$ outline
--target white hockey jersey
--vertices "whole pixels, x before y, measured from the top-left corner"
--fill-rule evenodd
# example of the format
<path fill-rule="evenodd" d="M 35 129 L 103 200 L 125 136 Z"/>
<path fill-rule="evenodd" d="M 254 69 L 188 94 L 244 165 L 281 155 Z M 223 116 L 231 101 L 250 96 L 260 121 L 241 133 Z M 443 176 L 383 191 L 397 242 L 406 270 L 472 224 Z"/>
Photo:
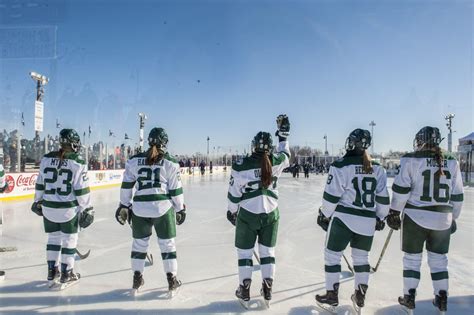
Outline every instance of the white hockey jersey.
<path fill-rule="evenodd" d="M 3 192 L 7 184 L 6 182 L 6 178 L 4 169 L 2 164 L 0 164 L 0 192 Z"/>
<path fill-rule="evenodd" d="M 182 185 L 180 175 L 180 166 L 167 152 L 158 163 L 150 166 L 146 164 L 147 152 L 135 155 L 127 161 L 120 193 L 120 201 L 123 205 L 128 206 L 132 203 L 133 196 L 133 212 L 140 217 L 153 218 L 159 217 L 165 214 L 172 206 L 176 212 L 180 211 L 184 209 L 184 199 Z"/>
<path fill-rule="evenodd" d="M 435 153 L 431 151 L 417 151 L 419 152 L 409 153 L 402 157 L 399 173 L 396 177 L 392 186 L 393 194 L 391 208 L 398 211 L 403 212 L 419 225 L 425 228 L 435 230 L 444 230 L 450 228 L 453 218 L 456 219 L 459 217 L 463 201 L 463 188 L 462 177 L 459 165 L 455 157 L 445 154 L 442 167 L 444 174 L 440 176 L 439 166 L 435 158 Z"/>
<path fill-rule="evenodd" d="M 372 236 L 375 231 L 376 216 L 382 220 L 386 217 L 389 211 L 389 196 L 387 188 L 387 179 L 385 169 L 377 163 L 373 162 L 373 172 L 369 174 L 365 173 L 363 169 L 363 157 L 358 155 L 356 156 L 347 156 L 347 155 L 331 164 L 323 196 L 322 209 L 323 214 L 327 217 L 336 217 L 343 221 L 346 226 L 356 233 L 361 235 Z"/>
<path fill-rule="evenodd" d="M 76 153 L 66 153 L 61 164 L 60 160 L 60 152 L 54 151 L 45 155 L 41 161 L 35 189 L 35 202 L 42 201 L 42 205 L 43 215 L 52 222 L 61 223 L 69 221 L 79 212 L 91 208 L 89 183 L 87 171 L 87 167 L 84 160 Z"/>
<path fill-rule="evenodd" d="M 248 211 L 256 214 L 265 213 L 270 213 L 278 207 L 278 195 L 277 182 L 284 169 L 289 166 L 289 161 L 290 153 L 288 141 L 283 141 L 278 144 L 277 152 L 269 157 L 272 164 L 272 171 L 273 183 L 266 189 L 262 187 L 261 178 L 261 160 L 252 155 L 244 158 L 240 161 L 233 164 L 232 169 L 228 194 L 228 209 L 233 213 L 237 212 L 240 207 Z"/>

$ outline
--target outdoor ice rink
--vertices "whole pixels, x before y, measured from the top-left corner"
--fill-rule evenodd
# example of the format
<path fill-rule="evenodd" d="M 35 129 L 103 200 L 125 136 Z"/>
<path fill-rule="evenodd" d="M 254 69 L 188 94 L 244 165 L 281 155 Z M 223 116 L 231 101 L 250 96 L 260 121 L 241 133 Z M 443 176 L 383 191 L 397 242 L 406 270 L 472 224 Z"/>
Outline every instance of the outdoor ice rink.
<path fill-rule="evenodd" d="M 18 252 L 0 253 L 0 268 L 6 271 L 6 279 L 0 283 L 0 314 L 225 314 L 245 312 L 233 295 L 238 283 L 236 252 L 233 245 L 233 226 L 226 220 L 228 175 L 201 176 L 183 179 L 188 216 L 185 223 L 178 227 L 177 246 L 179 277 L 183 282 L 183 288 L 173 300 L 163 298 L 168 287 L 155 238 L 150 247 L 156 262 L 145 269 L 145 285 L 140 296 L 134 298 L 128 295 L 132 284 L 132 274 L 130 267 L 131 229 L 127 226 L 120 226 L 115 220 L 114 215 L 119 199 L 119 187 L 93 191 L 92 196 L 96 214 L 95 224 L 80 233 L 78 249 L 82 252 L 92 249 L 91 255 L 85 260 L 77 262 L 77 270 L 83 275 L 80 283 L 62 292 L 51 292 L 46 285 L 47 266 L 45 260 L 46 235 L 43 231 L 42 220 L 30 211 L 31 200 L 0 204 L 4 212 L 3 234 L 0 239 L 0 246 L 17 246 Z M 325 234 L 316 224 L 316 211 L 320 205 L 326 176 L 311 175 L 310 179 L 295 179 L 286 174 L 279 181 L 281 219 L 276 254 L 276 275 L 271 309 L 266 311 L 260 294 L 261 278 L 258 267 L 254 267 L 251 310 L 247 314 L 325 314 L 315 306 L 314 294 L 325 292 L 323 248 Z M 474 314 L 474 276 L 473 232 L 474 189 L 466 188 L 464 205 L 458 224 L 458 231 L 452 237 L 449 257 L 450 275 L 450 291 L 448 314 Z M 399 232 L 395 232 L 379 270 L 371 276 L 364 314 L 403 314 L 396 299 L 402 292 L 402 254 L 399 248 Z M 428 265 L 424 256 L 421 281 L 418 293 L 416 314 L 438 314 L 430 303 L 433 293 Z M 353 279 L 343 261 L 343 273 L 341 281 L 339 314 L 353 314 L 349 296 L 353 290 Z M 370 262 L 375 264 L 388 232 L 388 227 L 376 234 Z M 346 251 L 346 255 L 350 260 L 350 252 Z"/>

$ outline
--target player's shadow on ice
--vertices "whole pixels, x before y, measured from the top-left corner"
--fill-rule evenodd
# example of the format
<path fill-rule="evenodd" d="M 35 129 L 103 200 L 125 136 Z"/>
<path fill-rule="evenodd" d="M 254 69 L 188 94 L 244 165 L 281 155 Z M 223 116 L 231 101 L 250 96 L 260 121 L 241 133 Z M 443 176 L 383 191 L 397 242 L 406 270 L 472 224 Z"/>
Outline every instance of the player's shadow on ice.
<path fill-rule="evenodd" d="M 447 314 L 460 315 L 469 314 L 469 315 L 473 313 L 474 305 L 474 295 L 468 295 L 466 296 L 449 296 L 448 301 L 448 310 Z M 432 304 L 432 300 L 422 300 L 420 301 L 416 301 L 416 314 L 434 314 L 435 309 Z M 398 304 L 396 304 L 377 310 L 373 315 L 390 315 L 407 314 L 401 308 Z"/>

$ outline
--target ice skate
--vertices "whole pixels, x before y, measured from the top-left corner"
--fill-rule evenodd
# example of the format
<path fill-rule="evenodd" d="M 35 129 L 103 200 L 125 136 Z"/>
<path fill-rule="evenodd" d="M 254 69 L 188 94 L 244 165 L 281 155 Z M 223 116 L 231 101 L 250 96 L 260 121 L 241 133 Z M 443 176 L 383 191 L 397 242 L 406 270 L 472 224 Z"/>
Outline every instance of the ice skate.
<path fill-rule="evenodd" d="M 333 314 L 337 314 L 338 299 L 338 295 L 339 283 L 335 283 L 333 286 L 334 290 L 327 290 L 326 294 L 324 295 L 316 295 L 315 297 L 317 305 L 322 309 L 323 309 Z"/>
<path fill-rule="evenodd" d="M 403 308 L 407 314 L 412 315 L 414 314 L 415 304 L 416 289 L 410 289 L 409 292 L 410 293 L 403 296 L 404 297 L 399 297 L 398 300 L 399 303 Z"/>
<path fill-rule="evenodd" d="M 139 293 L 140 288 L 144 285 L 144 281 L 142 273 L 138 271 L 135 271 L 134 273 L 133 280 L 133 284 L 131 294 L 133 296 L 137 296 Z"/>
<path fill-rule="evenodd" d="M 250 308 L 249 307 L 250 295 L 250 291 L 251 279 L 244 279 L 243 281 L 243 285 L 239 285 L 239 286 L 236 291 L 235 294 L 242 306 L 246 309 Z"/>
<path fill-rule="evenodd" d="M 446 314 L 447 308 L 447 292 L 444 290 L 440 290 L 433 300 L 433 305 L 439 310 L 439 314 L 442 315 Z"/>
<path fill-rule="evenodd" d="M 360 315 L 361 313 L 361 309 L 364 307 L 365 303 L 365 297 L 368 287 L 367 285 L 361 284 L 360 284 L 358 289 L 356 289 L 354 293 L 351 297 L 351 299 L 353 303 L 353 307 L 357 314 Z"/>
<path fill-rule="evenodd" d="M 59 284 L 60 279 L 61 275 L 58 266 L 55 266 L 51 268 L 48 268 L 48 274 L 47 278 L 48 282 L 48 287 L 51 288 L 54 286 Z"/>
<path fill-rule="evenodd" d="M 167 273 L 167 280 L 169 285 L 168 290 L 168 298 L 171 299 L 177 294 L 182 284 L 181 281 L 178 280 L 176 276 L 171 273 Z"/>
<path fill-rule="evenodd" d="M 59 283 L 53 287 L 54 290 L 58 290 L 60 291 L 65 289 L 73 285 L 78 283 L 80 279 L 80 274 L 78 273 L 74 273 L 73 269 L 72 269 L 61 273 L 61 275 Z"/>
<path fill-rule="evenodd" d="M 273 279 L 269 278 L 265 278 L 262 283 L 262 287 L 260 293 L 264 299 L 265 304 L 268 309 L 270 306 L 270 302 L 272 298 L 272 289 Z"/>

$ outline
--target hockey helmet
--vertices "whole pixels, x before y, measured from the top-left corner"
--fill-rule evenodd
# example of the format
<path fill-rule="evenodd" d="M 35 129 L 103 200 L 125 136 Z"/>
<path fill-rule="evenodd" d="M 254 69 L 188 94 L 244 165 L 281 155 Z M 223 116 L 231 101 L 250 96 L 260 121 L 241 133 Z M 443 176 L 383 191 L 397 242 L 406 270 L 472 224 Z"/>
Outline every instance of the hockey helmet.
<path fill-rule="evenodd" d="M 438 128 L 429 126 L 425 126 L 419 130 L 415 136 L 413 143 L 414 150 L 428 149 L 438 147 L 442 140 L 440 132 Z"/>
<path fill-rule="evenodd" d="M 59 141 L 61 148 L 67 150 L 71 150 L 74 152 L 78 152 L 81 146 L 81 143 L 79 134 L 73 129 L 62 129 L 60 132 L 59 137 Z"/>
<path fill-rule="evenodd" d="M 166 132 L 163 128 L 156 127 L 152 129 L 151 130 L 148 137 L 148 142 L 150 146 L 157 146 L 158 150 L 161 152 L 165 153 L 167 149 L 168 137 L 168 136 Z"/>
<path fill-rule="evenodd" d="M 261 153 L 269 153 L 272 151 L 273 147 L 273 142 L 271 134 L 267 132 L 260 131 L 257 134 L 253 139 L 252 142 L 252 149 L 254 152 Z"/>
<path fill-rule="evenodd" d="M 370 147 L 372 138 L 370 132 L 367 130 L 361 129 L 357 129 L 353 130 L 346 139 L 345 148 L 347 151 L 358 150 L 365 150 Z"/>

